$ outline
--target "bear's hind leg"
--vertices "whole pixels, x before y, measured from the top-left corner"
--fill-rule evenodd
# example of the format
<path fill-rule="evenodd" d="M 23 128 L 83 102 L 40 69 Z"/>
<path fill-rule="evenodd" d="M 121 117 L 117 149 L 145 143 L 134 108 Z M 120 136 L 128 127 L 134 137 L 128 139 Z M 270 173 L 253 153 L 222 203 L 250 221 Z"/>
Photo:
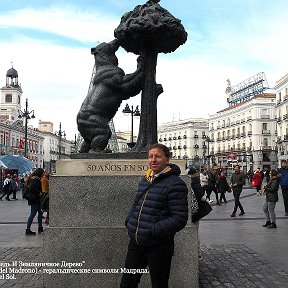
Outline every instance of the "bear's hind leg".
<path fill-rule="evenodd" d="M 84 140 L 82 144 L 81 143 L 80 151 L 78 152 L 83 153 L 88 153 L 90 149 L 91 144 L 92 143 Z"/>
<path fill-rule="evenodd" d="M 101 128 L 103 129 L 97 129 L 97 135 L 92 139 L 91 144 L 91 148 L 89 152 L 90 153 L 100 152 L 104 150 L 105 149 L 112 134 L 109 127 L 107 129 Z"/>

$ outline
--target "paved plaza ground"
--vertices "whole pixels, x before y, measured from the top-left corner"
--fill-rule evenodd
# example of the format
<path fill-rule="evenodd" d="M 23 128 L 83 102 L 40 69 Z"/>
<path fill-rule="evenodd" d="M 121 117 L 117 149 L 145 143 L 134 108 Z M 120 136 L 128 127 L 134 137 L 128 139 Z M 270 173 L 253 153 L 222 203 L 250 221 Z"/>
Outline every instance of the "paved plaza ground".
<path fill-rule="evenodd" d="M 200 228 L 202 259 L 199 264 L 200 288 L 220 287 L 239 288 L 245 287 L 280 288 L 288 287 L 288 251 L 287 247 L 288 231 L 288 217 L 285 217 L 281 192 L 279 190 L 280 201 L 276 204 L 277 229 L 269 229 L 261 227 L 265 222 L 262 207 L 264 200 L 264 196 L 256 196 L 255 190 L 249 189 L 243 189 L 241 201 L 246 213 L 244 216 L 238 216 L 239 211 L 236 218 L 231 218 L 230 215 L 233 209 L 232 193 L 227 193 L 228 203 L 221 206 L 213 206 L 213 210 L 210 215 L 201 221 Z M 0 202 L 0 262 L 9 263 L 13 261 L 34 262 L 43 262 L 42 256 L 43 238 L 42 234 L 34 236 L 25 236 L 26 221 L 29 213 L 27 202 L 19 197 L 18 201 L 9 201 L 4 200 Z M 0 279 L 0 287 L 43 287 L 43 275 L 39 274 L 16 274 L 16 279 Z M 37 224 L 33 223 L 32 230 L 37 230 Z"/>

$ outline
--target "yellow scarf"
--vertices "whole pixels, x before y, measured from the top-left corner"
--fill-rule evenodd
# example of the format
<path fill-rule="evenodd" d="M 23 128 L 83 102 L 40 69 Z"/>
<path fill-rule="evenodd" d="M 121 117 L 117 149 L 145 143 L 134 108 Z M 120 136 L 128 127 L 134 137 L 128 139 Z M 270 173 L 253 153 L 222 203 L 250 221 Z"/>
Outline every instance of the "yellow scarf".
<path fill-rule="evenodd" d="M 148 169 L 146 173 L 146 178 L 149 183 L 152 183 L 155 178 L 159 177 L 159 175 L 166 173 L 171 170 L 171 167 L 170 166 L 166 166 L 163 170 L 156 174 L 155 175 L 151 168 Z"/>

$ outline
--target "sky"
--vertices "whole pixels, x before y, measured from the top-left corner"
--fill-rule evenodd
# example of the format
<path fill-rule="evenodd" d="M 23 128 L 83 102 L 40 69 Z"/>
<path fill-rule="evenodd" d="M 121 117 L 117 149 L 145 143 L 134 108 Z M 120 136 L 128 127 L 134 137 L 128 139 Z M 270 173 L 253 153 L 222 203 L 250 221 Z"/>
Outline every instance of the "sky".
<path fill-rule="evenodd" d="M 271 88 L 275 86 L 275 82 L 288 73 L 286 35 L 288 2 L 284 0 L 267 1 L 259 0 L 179 0 L 175 1 L 161 0 L 159 4 L 180 20 L 188 34 L 187 42 L 172 53 L 158 55 L 156 74 L 156 81 L 163 86 L 164 92 L 158 97 L 158 124 L 190 118 L 206 118 L 227 106 L 225 90 L 228 78 L 233 86 L 260 72 L 264 72 Z M 73 140 L 77 132 L 76 116 L 87 93 L 95 60 L 89 50 L 102 42 L 108 42 L 114 39 L 114 31 L 117 27 L 123 14 L 134 9 L 135 5 L 141 5 L 145 3 L 138 0 L 83 0 L 79 1 L 67 0 L 51 0 L 47 1 L 35 0 L 27 0 L 8 1 L 0 0 L 0 88 L 6 84 L 6 71 L 13 66 L 17 71 L 23 92 L 22 105 L 23 109 L 27 97 L 29 105 L 28 109 L 35 111 L 36 120 L 29 120 L 29 124 L 37 128 L 39 120 L 53 122 L 55 131 L 59 129 L 60 121 L 68 139 Z M 115 131 L 131 131 L 131 116 L 125 117 L 122 111 L 126 103 L 141 108 L 141 94 L 123 102 L 114 119 Z M 137 56 L 120 48 L 116 54 L 121 68 L 127 73 L 133 73 L 136 68 L 136 60 Z M 134 118 L 134 128 L 136 132 L 140 121 Z"/>

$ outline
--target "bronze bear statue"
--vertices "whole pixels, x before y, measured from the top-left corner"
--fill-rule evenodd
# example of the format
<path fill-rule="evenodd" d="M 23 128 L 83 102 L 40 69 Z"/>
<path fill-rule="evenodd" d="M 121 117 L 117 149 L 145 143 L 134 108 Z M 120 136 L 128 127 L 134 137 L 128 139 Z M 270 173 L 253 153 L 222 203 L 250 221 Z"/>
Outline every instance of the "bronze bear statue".
<path fill-rule="evenodd" d="M 91 53 L 94 54 L 96 71 L 93 81 L 93 87 L 83 102 L 77 116 L 77 121 L 78 129 L 84 140 L 80 149 L 80 153 L 93 153 L 103 151 L 107 145 L 111 135 L 111 131 L 109 126 L 109 122 L 115 115 L 123 100 L 125 100 L 140 93 L 144 80 L 144 59 L 140 55 L 137 59 L 137 68 L 134 73 L 125 75 L 124 71 L 118 67 L 118 59 L 115 54 L 119 47 L 119 41 L 116 39 L 108 43 L 101 43 L 95 48 L 91 48 Z"/>

